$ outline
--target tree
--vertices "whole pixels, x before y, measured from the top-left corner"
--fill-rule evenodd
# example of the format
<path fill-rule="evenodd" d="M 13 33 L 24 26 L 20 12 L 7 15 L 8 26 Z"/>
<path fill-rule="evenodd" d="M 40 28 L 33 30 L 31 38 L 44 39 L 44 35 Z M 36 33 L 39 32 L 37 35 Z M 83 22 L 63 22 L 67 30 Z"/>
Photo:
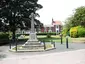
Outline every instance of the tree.
<path fill-rule="evenodd" d="M 72 27 L 74 26 L 72 22 L 73 18 L 73 16 L 72 16 L 68 18 L 67 19 L 65 22 L 65 26 L 64 27 L 68 30 Z"/>
<path fill-rule="evenodd" d="M 3 19 L 2 24 L 3 22 L 5 26 L 6 24 L 9 28 L 9 30 L 13 32 L 13 39 L 15 39 L 15 32 L 17 28 L 22 28 L 22 30 L 24 26 L 25 28 L 25 26 L 29 28 L 30 28 L 31 18 L 30 17 L 31 13 L 33 13 L 37 16 L 39 16 L 39 14 L 35 12 L 43 7 L 41 6 L 43 5 L 41 5 L 37 3 L 39 1 L 37 0 L 0 0 L 0 19 Z M 26 21 L 27 18 L 28 21 Z M 35 19 L 36 21 L 36 18 Z"/>
<path fill-rule="evenodd" d="M 69 29 L 72 27 L 81 25 L 81 26 L 85 27 L 85 6 L 80 6 L 82 7 L 78 7 L 77 10 L 76 8 L 74 14 L 70 17 L 67 19 L 65 24 L 66 28 L 70 28 Z"/>
<path fill-rule="evenodd" d="M 80 25 L 85 27 L 85 6 L 80 6 L 82 7 L 79 7 L 76 9 L 75 10 L 74 16 L 76 24 L 76 25 Z M 83 23 L 83 24 L 82 25 L 82 23 Z"/>
<path fill-rule="evenodd" d="M 0 20 L 0 31 L 2 32 L 3 31 L 4 32 L 8 31 L 8 26 L 3 23 L 1 19 Z M 5 30 L 5 28 L 6 28 L 6 29 Z"/>

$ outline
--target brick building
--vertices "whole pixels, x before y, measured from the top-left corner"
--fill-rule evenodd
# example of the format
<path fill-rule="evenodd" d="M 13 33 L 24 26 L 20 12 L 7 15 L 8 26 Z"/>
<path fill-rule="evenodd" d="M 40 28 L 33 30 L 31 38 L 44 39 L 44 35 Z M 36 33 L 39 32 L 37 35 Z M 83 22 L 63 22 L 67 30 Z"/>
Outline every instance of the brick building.
<path fill-rule="evenodd" d="M 63 25 L 61 21 L 54 21 L 52 18 L 52 24 L 48 25 L 44 25 L 41 30 L 41 32 L 53 32 L 60 33 L 62 29 L 62 25 Z"/>

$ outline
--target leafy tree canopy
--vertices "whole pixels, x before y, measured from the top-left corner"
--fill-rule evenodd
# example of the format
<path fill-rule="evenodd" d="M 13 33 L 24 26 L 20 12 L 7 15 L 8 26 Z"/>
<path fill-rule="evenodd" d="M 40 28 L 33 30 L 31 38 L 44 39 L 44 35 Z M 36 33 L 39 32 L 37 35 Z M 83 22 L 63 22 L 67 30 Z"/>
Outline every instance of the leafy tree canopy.
<path fill-rule="evenodd" d="M 66 20 L 65 24 L 66 28 L 70 29 L 72 27 L 81 25 L 81 26 L 85 27 L 85 6 L 81 6 L 81 7 L 76 8 L 74 14 Z"/>
<path fill-rule="evenodd" d="M 31 24 L 30 19 L 31 21 L 30 16 L 30 14 L 33 13 L 37 16 L 39 16 L 39 14 L 35 12 L 38 10 L 42 8 L 42 6 L 36 2 L 38 2 L 38 0 L 0 0 L 0 19 L 4 19 L 3 20 L 2 22 L 6 25 L 9 25 L 10 30 L 14 31 L 13 30 L 15 31 L 17 27 L 18 27 L 22 28 L 24 25 L 29 27 L 27 28 L 30 28 L 30 22 Z M 28 21 L 24 20 L 27 19 L 28 19 Z M 36 20 L 38 19 L 34 19 Z M 34 21 L 36 22 L 38 21 Z M 40 21 L 39 22 L 40 24 Z"/>
<path fill-rule="evenodd" d="M 15 31 L 18 27 L 23 29 L 23 27 L 25 27 L 30 28 L 31 18 L 30 17 L 31 13 L 33 13 L 37 16 L 39 16 L 39 14 L 35 12 L 43 7 L 41 6 L 43 5 L 41 5 L 37 3 L 39 1 L 37 0 L 0 0 L 0 23 L 2 23 L 3 28 L 4 26 L 3 25 L 9 26 L 8 27 L 8 29 L 12 31 L 15 36 Z M 38 20 L 35 18 L 35 23 L 38 25 L 42 25 L 42 23 Z"/>

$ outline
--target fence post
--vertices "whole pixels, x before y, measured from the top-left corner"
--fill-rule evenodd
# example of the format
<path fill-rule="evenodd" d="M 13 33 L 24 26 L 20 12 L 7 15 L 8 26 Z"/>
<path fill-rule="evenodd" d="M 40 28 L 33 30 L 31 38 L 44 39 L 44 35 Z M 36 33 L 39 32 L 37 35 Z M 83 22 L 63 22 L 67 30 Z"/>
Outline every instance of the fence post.
<path fill-rule="evenodd" d="M 15 41 L 16 51 L 17 53 L 17 41 Z"/>
<path fill-rule="evenodd" d="M 12 40 L 10 38 L 9 40 L 9 47 L 11 50 L 11 44 Z"/>
<path fill-rule="evenodd" d="M 54 49 L 55 47 L 55 41 L 54 43 Z"/>
<path fill-rule="evenodd" d="M 44 41 L 43 40 L 44 48 L 45 51 L 46 47 L 46 46 Z"/>
<path fill-rule="evenodd" d="M 12 37 L 12 35 L 9 30 L 9 48 L 11 49 Z"/>
<path fill-rule="evenodd" d="M 17 45 L 18 39 L 18 35 L 16 33 L 16 44 L 15 42 L 16 46 L 16 53 L 17 51 Z"/>

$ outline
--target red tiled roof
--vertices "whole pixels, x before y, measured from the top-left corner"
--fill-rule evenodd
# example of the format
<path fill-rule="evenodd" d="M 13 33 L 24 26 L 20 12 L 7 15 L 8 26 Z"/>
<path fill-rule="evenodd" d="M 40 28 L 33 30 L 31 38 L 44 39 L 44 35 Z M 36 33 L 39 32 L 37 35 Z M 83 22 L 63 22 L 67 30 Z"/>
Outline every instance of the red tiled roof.
<path fill-rule="evenodd" d="M 52 24 L 55 25 L 62 25 L 62 22 L 60 21 L 52 21 Z"/>

